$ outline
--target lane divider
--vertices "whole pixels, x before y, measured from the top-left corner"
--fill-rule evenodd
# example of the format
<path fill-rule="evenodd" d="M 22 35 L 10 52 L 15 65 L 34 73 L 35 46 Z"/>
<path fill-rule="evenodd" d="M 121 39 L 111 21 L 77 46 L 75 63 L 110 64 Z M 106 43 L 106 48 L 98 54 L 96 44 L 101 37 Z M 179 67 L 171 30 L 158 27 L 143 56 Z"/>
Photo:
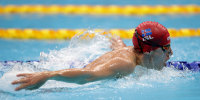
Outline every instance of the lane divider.
<path fill-rule="evenodd" d="M 39 29 L 41 30 L 35 29 L 0 29 L 0 38 L 11 39 L 70 39 L 75 35 L 80 35 L 84 33 L 84 34 L 83 38 L 87 37 L 91 37 L 91 38 L 95 36 L 94 32 L 98 32 L 103 35 L 108 34 L 114 36 L 119 36 L 124 39 L 131 39 L 135 30 L 133 29 L 112 29 L 108 30 L 100 29 L 94 29 L 94 30 L 89 32 L 87 29 L 60 29 L 56 30 L 50 29 Z M 200 36 L 200 28 L 196 29 L 187 29 L 187 28 L 176 30 L 178 29 L 171 29 L 173 28 L 167 30 L 170 32 L 171 37 L 189 37 Z"/>
<path fill-rule="evenodd" d="M 199 14 L 200 12 L 200 6 L 198 5 L 173 5 L 167 6 L 161 5 L 151 6 L 143 5 L 139 6 L 129 5 L 124 6 L 112 5 L 105 6 L 103 5 L 62 5 L 19 5 L 7 5 L 5 6 L 0 6 L 0 14 L 28 14 L 26 13 L 33 14 L 35 13 L 40 14 L 80 14 L 99 15 L 150 15 L 169 14 Z"/>

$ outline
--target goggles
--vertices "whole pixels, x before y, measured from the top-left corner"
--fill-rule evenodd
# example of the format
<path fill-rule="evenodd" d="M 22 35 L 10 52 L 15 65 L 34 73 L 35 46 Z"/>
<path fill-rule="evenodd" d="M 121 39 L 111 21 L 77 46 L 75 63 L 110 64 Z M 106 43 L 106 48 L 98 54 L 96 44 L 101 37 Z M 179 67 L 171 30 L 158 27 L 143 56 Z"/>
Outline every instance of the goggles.
<path fill-rule="evenodd" d="M 170 48 L 170 44 L 166 45 L 165 45 L 161 47 L 161 48 L 163 52 L 167 52 L 171 57 L 172 53 L 172 50 Z"/>
<path fill-rule="evenodd" d="M 164 52 L 170 49 L 170 44 L 162 46 L 161 47 L 161 48 Z"/>

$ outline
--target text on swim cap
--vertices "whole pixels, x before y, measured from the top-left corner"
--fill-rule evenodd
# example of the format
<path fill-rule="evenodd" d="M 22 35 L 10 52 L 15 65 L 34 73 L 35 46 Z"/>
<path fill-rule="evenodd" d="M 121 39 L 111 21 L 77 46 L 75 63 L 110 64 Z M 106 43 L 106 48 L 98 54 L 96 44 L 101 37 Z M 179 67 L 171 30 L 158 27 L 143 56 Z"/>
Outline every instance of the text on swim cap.
<path fill-rule="evenodd" d="M 142 30 L 142 33 L 143 41 L 150 40 L 154 38 L 151 36 L 152 32 L 150 28 L 144 30 Z"/>

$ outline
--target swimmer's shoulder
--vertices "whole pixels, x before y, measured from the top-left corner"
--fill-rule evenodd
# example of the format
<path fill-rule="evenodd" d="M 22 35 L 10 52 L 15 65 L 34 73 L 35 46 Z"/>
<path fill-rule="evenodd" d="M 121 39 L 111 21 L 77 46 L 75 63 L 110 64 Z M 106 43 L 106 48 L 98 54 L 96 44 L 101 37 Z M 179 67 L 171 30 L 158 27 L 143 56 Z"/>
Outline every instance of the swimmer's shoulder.
<path fill-rule="evenodd" d="M 117 55 L 125 59 L 130 62 L 130 63 L 135 64 L 136 54 L 135 56 L 135 51 L 133 46 L 126 46 L 128 47 L 124 47 L 120 49 L 119 48 L 116 52 L 116 56 Z"/>
<path fill-rule="evenodd" d="M 136 66 L 136 58 L 133 46 L 130 46 L 121 48 L 116 52 L 119 52 L 115 54 L 119 56 L 115 56 L 119 58 L 120 58 L 121 61 L 117 61 L 121 63 L 119 65 L 121 66 L 117 69 L 119 69 L 119 72 L 122 76 L 125 75 L 129 74 L 133 72 Z"/>
<path fill-rule="evenodd" d="M 127 52 L 127 56 L 130 61 L 131 66 L 136 66 L 136 56 L 135 51 L 133 46 L 129 46 L 125 47 L 125 48 Z"/>
<path fill-rule="evenodd" d="M 128 46 L 124 47 L 117 50 L 126 50 L 133 51 L 134 47 L 132 46 Z"/>
<path fill-rule="evenodd" d="M 120 49 L 118 49 L 118 52 L 122 52 L 126 53 L 130 55 L 131 53 L 131 55 L 135 55 L 133 46 L 126 46 L 128 47 L 124 47 Z"/>

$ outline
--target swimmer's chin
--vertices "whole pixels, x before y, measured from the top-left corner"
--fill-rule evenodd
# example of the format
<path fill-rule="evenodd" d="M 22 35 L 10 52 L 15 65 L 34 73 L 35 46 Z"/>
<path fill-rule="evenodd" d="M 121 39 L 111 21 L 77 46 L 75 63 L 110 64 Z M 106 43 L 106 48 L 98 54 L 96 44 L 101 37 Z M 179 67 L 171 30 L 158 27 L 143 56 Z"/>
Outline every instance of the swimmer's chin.
<path fill-rule="evenodd" d="M 157 66 L 153 69 L 158 70 L 159 70 L 159 71 L 163 69 L 163 68 L 167 66 L 167 64 L 165 63 L 164 63 L 159 66 Z"/>

